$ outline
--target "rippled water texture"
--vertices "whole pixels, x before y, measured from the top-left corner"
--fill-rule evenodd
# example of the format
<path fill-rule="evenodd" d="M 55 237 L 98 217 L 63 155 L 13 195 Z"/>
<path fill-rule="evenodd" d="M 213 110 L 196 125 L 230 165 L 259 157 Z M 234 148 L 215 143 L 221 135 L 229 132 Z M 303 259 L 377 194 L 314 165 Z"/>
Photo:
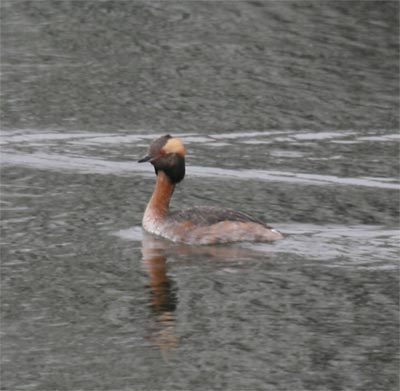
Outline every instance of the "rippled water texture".
<path fill-rule="evenodd" d="M 1 390 L 79 391 L 162 390 L 322 390 L 389 391 L 398 389 L 399 311 L 399 151 L 398 2 L 248 1 L 191 2 L 97 1 L 2 1 L 1 257 L 1 333 Z M 155 182 L 152 166 L 135 163 L 153 138 L 168 132 L 183 139 L 187 150 L 187 176 L 175 191 L 171 207 L 178 208 L 199 204 L 229 206 L 259 217 L 286 234 L 286 239 L 273 244 L 249 243 L 214 246 L 186 246 L 151 236 L 141 231 L 141 217 Z"/>

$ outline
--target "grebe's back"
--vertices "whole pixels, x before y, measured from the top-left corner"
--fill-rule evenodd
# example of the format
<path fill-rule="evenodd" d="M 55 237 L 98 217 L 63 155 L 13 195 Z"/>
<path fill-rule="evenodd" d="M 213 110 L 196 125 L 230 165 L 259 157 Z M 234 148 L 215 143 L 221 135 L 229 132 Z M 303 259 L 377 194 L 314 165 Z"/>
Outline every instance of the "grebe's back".
<path fill-rule="evenodd" d="M 244 213 L 228 208 L 223 208 L 204 206 L 198 206 L 181 210 L 171 211 L 169 215 L 170 218 L 178 222 L 187 221 L 192 221 L 197 225 L 202 226 L 206 226 L 218 223 L 224 221 L 251 222 L 261 224 L 267 228 L 271 228 L 261 220 Z"/>
<path fill-rule="evenodd" d="M 169 212 L 169 202 L 176 184 L 183 179 L 185 172 L 184 149 L 182 141 L 167 135 L 159 138 L 152 143 L 148 151 L 148 155 L 138 162 L 150 161 L 153 165 L 157 176 L 156 185 L 143 217 L 143 228 L 148 231 L 174 241 L 192 244 L 204 244 L 223 243 L 241 241 L 272 241 L 284 238 L 282 234 L 270 227 L 262 221 L 247 214 L 230 209 L 204 206 Z"/>

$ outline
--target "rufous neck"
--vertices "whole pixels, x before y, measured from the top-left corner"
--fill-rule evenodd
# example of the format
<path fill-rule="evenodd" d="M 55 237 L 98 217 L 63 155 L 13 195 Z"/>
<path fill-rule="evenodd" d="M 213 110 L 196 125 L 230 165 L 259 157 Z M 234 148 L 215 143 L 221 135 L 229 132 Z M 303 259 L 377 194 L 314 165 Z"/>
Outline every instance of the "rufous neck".
<path fill-rule="evenodd" d="M 169 203 L 174 190 L 175 186 L 168 177 L 163 171 L 158 171 L 155 187 L 153 193 L 147 206 L 146 211 L 150 212 L 160 217 L 164 217 L 168 213 L 169 207 Z"/>

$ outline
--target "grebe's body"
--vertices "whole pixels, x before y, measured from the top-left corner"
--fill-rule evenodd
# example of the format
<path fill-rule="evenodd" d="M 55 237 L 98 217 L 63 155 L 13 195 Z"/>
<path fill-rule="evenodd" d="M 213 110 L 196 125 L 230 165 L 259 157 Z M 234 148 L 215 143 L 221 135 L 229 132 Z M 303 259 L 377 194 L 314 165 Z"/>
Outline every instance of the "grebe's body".
<path fill-rule="evenodd" d="M 197 207 L 176 211 L 169 211 L 169 203 L 175 187 L 184 177 L 185 173 L 184 146 L 180 140 L 167 135 L 159 138 L 152 143 L 149 149 L 148 155 L 138 162 L 150 161 L 154 166 L 157 176 L 155 188 L 145 211 L 143 219 L 143 228 L 149 232 L 177 242 L 183 242 L 191 244 L 210 244 L 243 241 L 271 241 L 282 239 L 282 234 L 270 227 L 260 220 L 243 213 L 228 209 L 212 207 Z"/>

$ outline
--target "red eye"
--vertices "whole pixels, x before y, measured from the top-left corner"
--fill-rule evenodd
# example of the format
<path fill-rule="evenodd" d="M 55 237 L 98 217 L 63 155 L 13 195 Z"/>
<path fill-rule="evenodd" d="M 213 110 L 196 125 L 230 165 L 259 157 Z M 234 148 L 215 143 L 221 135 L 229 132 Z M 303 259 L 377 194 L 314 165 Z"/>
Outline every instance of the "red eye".
<path fill-rule="evenodd" d="M 167 154 L 166 153 L 164 150 L 159 150 L 155 156 L 154 156 L 153 160 L 155 160 Z"/>

